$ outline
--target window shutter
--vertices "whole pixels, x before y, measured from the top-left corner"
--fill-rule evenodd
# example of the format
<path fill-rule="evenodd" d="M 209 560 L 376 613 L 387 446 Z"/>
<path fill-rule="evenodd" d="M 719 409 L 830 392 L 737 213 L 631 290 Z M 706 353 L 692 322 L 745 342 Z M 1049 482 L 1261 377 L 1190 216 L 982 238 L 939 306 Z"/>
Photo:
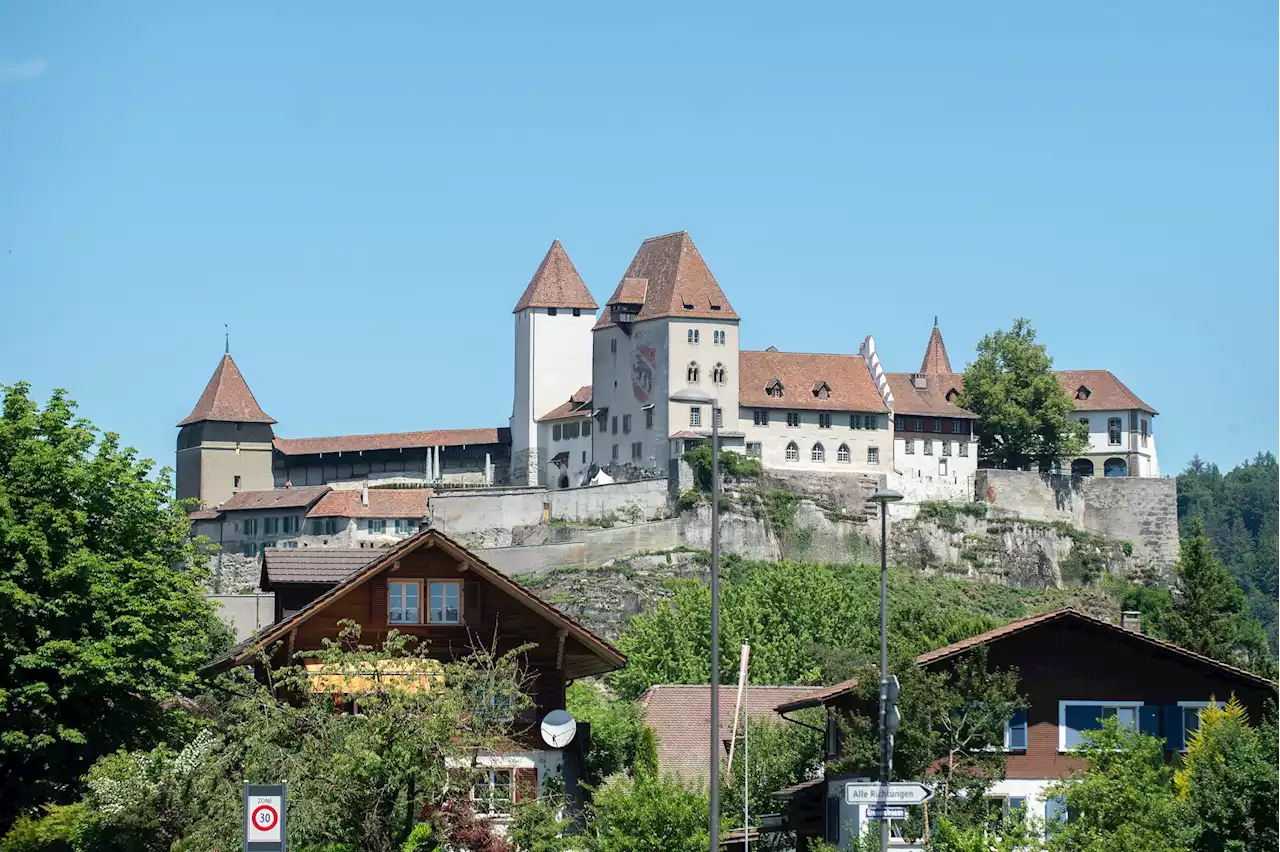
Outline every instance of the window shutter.
<path fill-rule="evenodd" d="M 825 843 L 838 844 L 840 840 L 840 801 L 838 797 L 831 796 L 826 799 L 826 808 L 824 832 Z"/>
<path fill-rule="evenodd" d="M 520 767 L 513 770 L 514 803 L 518 803 L 528 800 L 536 800 L 538 796 L 538 774 L 536 768 Z"/>
<path fill-rule="evenodd" d="M 371 582 L 371 603 L 370 624 L 375 625 L 384 625 L 388 623 L 387 581 L 383 574 L 374 578 Z"/>
<path fill-rule="evenodd" d="M 1025 750 L 1027 746 L 1027 710 L 1019 709 L 1013 712 L 1010 722 L 1010 733 L 1009 746 L 1011 750 Z"/>
<path fill-rule="evenodd" d="M 481 619 L 481 584 L 476 581 L 468 581 L 463 584 L 464 610 L 463 619 L 465 624 L 472 626 L 479 626 Z"/>
<path fill-rule="evenodd" d="M 1177 705 L 1168 705 L 1163 708 L 1164 723 L 1163 728 L 1163 734 L 1166 741 L 1166 749 L 1172 751 L 1180 751 L 1185 747 L 1183 723 L 1183 708 Z"/>
<path fill-rule="evenodd" d="M 1143 705 L 1139 710 L 1139 730 L 1142 734 L 1154 736 L 1159 736 L 1160 712 L 1160 707 L 1153 705 Z"/>

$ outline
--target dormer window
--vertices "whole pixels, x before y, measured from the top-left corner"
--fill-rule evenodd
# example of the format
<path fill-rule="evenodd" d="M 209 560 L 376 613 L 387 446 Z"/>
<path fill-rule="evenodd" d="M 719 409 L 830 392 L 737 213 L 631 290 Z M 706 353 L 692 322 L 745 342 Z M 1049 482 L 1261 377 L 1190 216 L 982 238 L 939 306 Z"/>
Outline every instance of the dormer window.
<path fill-rule="evenodd" d="M 775 379 L 767 385 L 765 389 L 768 396 L 775 398 L 782 398 L 784 389 L 782 384 L 779 380 Z"/>
<path fill-rule="evenodd" d="M 686 297 L 682 295 L 681 299 L 684 310 L 694 310 L 694 304 Z"/>
<path fill-rule="evenodd" d="M 1081 385 L 1076 391 L 1074 397 L 1076 400 L 1083 401 L 1088 400 L 1092 394 L 1090 390 L 1087 386 Z"/>
<path fill-rule="evenodd" d="M 954 402 L 958 398 L 959 394 L 958 390 L 955 388 L 951 388 L 946 392 L 945 399 L 949 402 Z"/>
<path fill-rule="evenodd" d="M 829 385 L 824 381 L 819 381 L 813 385 L 813 395 L 820 400 L 826 400 L 829 398 L 830 390 Z"/>

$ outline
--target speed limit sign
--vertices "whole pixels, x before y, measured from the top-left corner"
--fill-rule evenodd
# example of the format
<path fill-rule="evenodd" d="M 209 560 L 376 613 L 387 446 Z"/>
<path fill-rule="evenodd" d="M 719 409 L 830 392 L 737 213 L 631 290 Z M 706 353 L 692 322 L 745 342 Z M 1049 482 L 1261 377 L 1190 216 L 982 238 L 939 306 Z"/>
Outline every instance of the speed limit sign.
<path fill-rule="evenodd" d="M 256 785 L 244 784 L 245 852 L 285 852 L 285 808 L 286 796 L 285 785 Z"/>

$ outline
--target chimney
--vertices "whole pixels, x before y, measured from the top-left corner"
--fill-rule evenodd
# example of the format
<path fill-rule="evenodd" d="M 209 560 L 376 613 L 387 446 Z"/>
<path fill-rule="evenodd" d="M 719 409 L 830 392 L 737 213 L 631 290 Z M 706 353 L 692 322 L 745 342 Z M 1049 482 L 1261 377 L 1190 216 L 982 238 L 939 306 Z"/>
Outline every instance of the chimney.
<path fill-rule="evenodd" d="M 1121 628 L 1136 633 L 1141 633 L 1141 624 L 1140 613 L 1137 611 L 1123 611 L 1121 614 Z"/>
<path fill-rule="evenodd" d="M 927 377 L 923 374 L 918 373 L 912 375 L 912 383 L 914 388 L 918 390 L 923 390 L 927 389 Z"/>
<path fill-rule="evenodd" d="M 369 502 L 369 490 L 367 482 L 363 485 L 361 499 L 361 505 L 368 508 Z"/>

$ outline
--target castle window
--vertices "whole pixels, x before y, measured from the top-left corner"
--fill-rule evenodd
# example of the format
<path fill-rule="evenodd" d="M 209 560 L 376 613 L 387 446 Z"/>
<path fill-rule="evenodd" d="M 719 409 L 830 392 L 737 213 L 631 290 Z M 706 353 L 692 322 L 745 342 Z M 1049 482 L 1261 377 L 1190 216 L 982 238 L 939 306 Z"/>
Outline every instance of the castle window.
<path fill-rule="evenodd" d="M 811 461 L 817 463 L 825 463 L 825 451 L 823 446 L 821 443 L 817 443 L 812 447 L 811 454 Z"/>
<path fill-rule="evenodd" d="M 869 414 L 864 417 L 865 428 L 869 430 L 874 430 L 877 428 L 878 416 L 876 415 Z"/>
<path fill-rule="evenodd" d="M 367 528 L 370 533 L 385 533 L 386 529 L 386 519 L 369 519 L 367 523 Z"/>
<path fill-rule="evenodd" d="M 785 454 L 786 461 L 791 462 L 797 462 L 799 458 L 799 453 L 798 446 L 793 440 L 787 444 Z"/>
<path fill-rule="evenodd" d="M 238 422 L 234 424 L 235 428 L 235 431 L 242 431 L 242 428 L 243 424 Z"/>
<path fill-rule="evenodd" d="M 769 397 L 780 398 L 783 396 L 783 386 L 781 382 L 775 379 L 766 386 L 766 392 Z"/>
<path fill-rule="evenodd" d="M 690 427 L 701 427 L 701 406 L 690 406 Z"/>
<path fill-rule="evenodd" d="M 762 444 L 757 442 L 748 442 L 746 445 L 746 456 L 753 458 L 761 458 L 762 454 Z"/>
<path fill-rule="evenodd" d="M 951 430 L 952 434 L 961 434 L 961 421 L 958 419 L 953 419 L 951 422 Z"/>
<path fill-rule="evenodd" d="M 617 351 L 617 339 L 610 339 L 610 352 L 615 355 Z"/>
<path fill-rule="evenodd" d="M 926 455 L 933 455 L 933 444 L 932 440 L 927 439 L 922 441 L 923 447 L 923 453 Z"/>
<path fill-rule="evenodd" d="M 699 342 L 700 334 L 698 329 L 689 329 L 687 333 L 687 342 L 690 344 L 698 344 Z"/>
<path fill-rule="evenodd" d="M 842 444 L 838 447 L 837 454 L 837 462 L 840 463 L 846 464 L 850 463 L 850 452 L 847 444 Z"/>
<path fill-rule="evenodd" d="M 712 378 L 713 383 L 718 384 L 724 384 L 726 379 L 726 372 L 723 364 L 717 363 L 713 369 Z"/>
<path fill-rule="evenodd" d="M 723 428 L 723 417 L 722 419 L 723 410 L 716 406 L 713 410 L 714 425 L 718 428 Z"/>
<path fill-rule="evenodd" d="M 233 487 L 237 489 L 241 487 L 241 475 L 233 475 Z"/>
<path fill-rule="evenodd" d="M 552 428 L 552 433 L 553 441 L 560 441 L 562 437 L 562 428 L 561 424 L 554 424 Z"/>
<path fill-rule="evenodd" d="M 1149 434 L 1148 427 L 1148 420 L 1143 417 L 1140 421 L 1140 436 L 1141 446 L 1146 447 L 1148 444 L 1148 438 Z"/>
<path fill-rule="evenodd" d="M 914 431 L 919 432 L 924 432 L 924 422 L 923 418 L 914 418 Z"/>
<path fill-rule="evenodd" d="M 831 428 L 831 415 L 827 412 L 819 412 L 818 417 L 818 422 L 819 428 Z"/>
<path fill-rule="evenodd" d="M 756 409 L 753 411 L 754 425 L 759 426 L 767 426 L 769 422 L 769 413 L 767 409 Z"/>
<path fill-rule="evenodd" d="M 622 431 L 625 433 L 630 433 L 631 429 L 631 414 L 624 414 L 622 418 Z"/>
<path fill-rule="evenodd" d="M 619 445 L 615 443 L 611 448 L 611 457 L 613 461 L 617 461 L 619 458 Z"/>
<path fill-rule="evenodd" d="M 1089 425 L 1089 419 L 1083 417 L 1078 419 L 1078 423 L 1079 422 L 1084 425 L 1087 429 Z"/>
<path fill-rule="evenodd" d="M 1121 444 L 1121 439 L 1122 423 L 1121 418 L 1108 418 L 1108 439 L 1110 445 L 1117 446 Z"/>
<path fill-rule="evenodd" d="M 948 461 L 944 458 L 939 460 L 939 474 L 942 476 L 946 476 L 948 473 Z"/>
<path fill-rule="evenodd" d="M 830 389 L 826 382 L 816 382 L 813 388 L 813 394 L 816 398 L 824 400 L 828 399 Z"/>
<path fill-rule="evenodd" d="M 575 317 L 581 317 L 581 308 L 572 308 L 572 315 Z"/>
<path fill-rule="evenodd" d="M 849 429 L 862 429 L 862 415 L 858 414 L 850 414 L 849 421 Z"/>
<path fill-rule="evenodd" d="M 1076 391 L 1074 396 L 1076 400 L 1084 401 L 1089 399 L 1091 395 L 1090 389 L 1086 386 L 1081 385 Z"/>
<path fill-rule="evenodd" d="M 800 416 L 799 412 L 789 411 L 786 416 L 787 418 L 787 427 L 800 427 Z"/>
<path fill-rule="evenodd" d="M 611 434 L 618 434 L 618 416 L 614 415 L 611 420 Z"/>
<path fill-rule="evenodd" d="M 547 309 L 547 314 L 550 316 L 556 316 L 558 313 L 558 308 L 552 307 Z"/>
<path fill-rule="evenodd" d="M 583 419 L 581 423 L 580 431 L 582 436 L 586 437 L 591 435 L 592 427 L 590 419 Z"/>
<path fill-rule="evenodd" d="M 895 415 L 894 423 L 894 427 L 896 431 L 905 431 L 905 418 L 901 415 Z"/>
<path fill-rule="evenodd" d="M 869 447 L 867 451 L 867 461 L 868 465 L 879 465 L 879 451 L 877 447 Z"/>
<path fill-rule="evenodd" d="M 654 416 L 653 409 L 651 407 L 645 411 L 645 429 L 652 429 L 654 425 Z"/>
<path fill-rule="evenodd" d="M 722 330 L 713 331 L 713 344 L 718 345 L 725 345 L 726 341 L 726 332 Z"/>
<path fill-rule="evenodd" d="M 631 445 L 631 456 L 632 460 L 638 460 L 641 458 L 642 448 L 642 442 L 633 442 Z"/>
<path fill-rule="evenodd" d="M 933 423 L 933 431 L 936 433 L 941 433 L 943 430 L 943 418 L 934 418 Z"/>
<path fill-rule="evenodd" d="M 688 365 L 687 372 L 687 381 L 690 383 L 697 383 L 699 380 L 699 368 L 696 362 L 692 362 Z"/>
<path fill-rule="evenodd" d="M 951 441 L 947 440 L 941 442 L 942 451 L 942 455 L 946 457 L 951 455 Z"/>
<path fill-rule="evenodd" d="M 904 454 L 914 454 L 915 451 L 914 446 L 914 439 L 908 438 L 904 440 Z"/>

